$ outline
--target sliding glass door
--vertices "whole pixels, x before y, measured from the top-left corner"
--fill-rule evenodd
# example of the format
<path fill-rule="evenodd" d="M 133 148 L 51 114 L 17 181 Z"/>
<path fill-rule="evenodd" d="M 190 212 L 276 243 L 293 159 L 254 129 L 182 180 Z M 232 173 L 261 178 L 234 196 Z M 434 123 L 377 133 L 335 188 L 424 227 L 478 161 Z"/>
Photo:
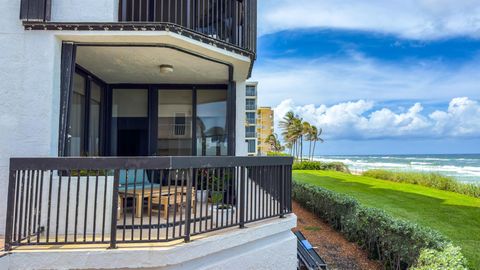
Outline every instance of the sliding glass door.
<path fill-rule="evenodd" d="M 70 106 L 69 129 L 67 144 L 67 154 L 71 156 L 80 156 L 84 155 L 93 156 L 105 155 L 116 156 L 147 156 L 151 155 L 164 156 L 217 156 L 228 155 L 227 90 L 220 86 L 209 88 L 208 86 L 144 85 L 102 84 L 79 74 L 75 74 Z"/>
<path fill-rule="evenodd" d="M 202 156 L 218 156 L 227 155 L 227 94 L 225 90 L 197 90 L 197 95 L 196 112 L 197 116 L 196 121 L 196 141 L 197 155 Z"/>
<path fill-rule="evenodd" d="M 104 84 L 81 71 L 77 70 L 74 74 L 72 92 L 70 98 L 70 103 L 67 134 L 65 155 L 70 156 L 98 156 L 102 154 L 102 138 L 103 132 L 104 88 Z"/>
<path fill-rule="evenodd" d="M 148 142 L 149 134 L 149 122 L 148 89 L 120 89 L 114 88 L 112 92 L 111 130 L 111 156 L 148 156 L 149 152 L 149 146 Z"/>
<path fill-rule="evenodd" d="M 193 97 L 193 91 L 189 89 L 163 90 L 158 90 L 158 112 L 157 147 L 157 155 L 164 156 L 188 156 L 192 155 L 192 118 L 194 109 L 192 105 Z"/>

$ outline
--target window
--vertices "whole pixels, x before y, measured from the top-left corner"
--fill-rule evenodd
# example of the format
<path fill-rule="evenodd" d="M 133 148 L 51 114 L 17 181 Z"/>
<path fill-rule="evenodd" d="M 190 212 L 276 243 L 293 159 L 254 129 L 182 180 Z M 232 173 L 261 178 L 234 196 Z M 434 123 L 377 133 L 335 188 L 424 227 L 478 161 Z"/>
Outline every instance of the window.
<path fill-rule="evenodd" d="M 216 156 L 227 155 L 227 119 L 227 90 L 197 90 L 197 120 L 196 124 L 197 140 L 197 155 L 202 156 Z"/>
<path fill-rule="evenodd" d="M 249 138 L 256 137 L 255 126 L 247 126 L 246 129 L 246 138 Z"/>
<path fill-rule="evenodd" d="M 101 136 L 102 102 L 103 86 L 95 80 L 82 73 L 76 72 L 73 79 L 73 84 L 70 102 L 69 121 L 66 144 L 66 156 L 99 156 L 101 152 L 100 140 Z"/>
<path fill-rule="evenodd" d="M 246 115 L 247 124 L 255 125 L 256 122 L 255 117 L 255 113 L 253 112 L 247 112 Z"/>
<path fill-rule="evenodd" d="M 256 100 L 254 99 L 246 99 L 246 110 L 256 110 Z"/>
<path fill-rule="evenodd" d="M 175 123 L 174 132 L 176 136 L 184 136 L 186 132 L 186 114 L 184 113 L 175 113 Z"/>
<path fill-rule="evenodd" d="M 248 153 L 255 153 L 256 151 L 256 141 L 254 140 L 247 140 L 248 146 Z"/>
<path fill-rule="evenodd" d="M 256 87 L 254 86 L 246 86 L 246 96 L 256 96 Z"/>

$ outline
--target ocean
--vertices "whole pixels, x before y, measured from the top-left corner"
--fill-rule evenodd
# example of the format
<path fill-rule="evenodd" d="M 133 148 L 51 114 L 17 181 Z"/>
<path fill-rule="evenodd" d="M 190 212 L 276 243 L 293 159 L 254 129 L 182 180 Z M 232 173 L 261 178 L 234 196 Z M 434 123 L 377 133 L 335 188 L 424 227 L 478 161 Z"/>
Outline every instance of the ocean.
<path fill-rule="evenodd" d="M 360 173 L 366 170 L 373 169 L 383 169 L 397 171 L 435 172 L 454 177 L 459 181 L 466 183 L 471 183 L 480 184 L 480 154 L 456 154 L 452 155 L 446 154 L 440 154 L 438 155 L 369 155 L 315 156 L 315 160 L 330 162 L 337 161 L 345 163 L 353 173 Z"/>

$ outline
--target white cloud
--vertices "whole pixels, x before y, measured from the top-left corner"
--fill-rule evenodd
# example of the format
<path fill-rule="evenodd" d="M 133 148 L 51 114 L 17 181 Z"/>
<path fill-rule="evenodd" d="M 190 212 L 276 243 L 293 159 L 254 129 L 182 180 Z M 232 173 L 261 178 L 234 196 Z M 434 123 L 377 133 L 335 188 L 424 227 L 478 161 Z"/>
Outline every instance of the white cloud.
<path fill-rule="evenodd" d="M 260 34 L 265 34 L 289 29 L 311 27 L 341 28 L 346 29 L 370 31 L 393 34 L 406 38 L 421 39 L 433 39 L 459 35 L 463 36 L 480 37 L 480 0 L 391 0 L 387 1 L 381 0 L 344 0 L 340 1 L 336 0 L 260 0 L 259 24 Z"/>
<path fill-rule="evenodd" d="M 318 106 L 312 105 L 296 106 L 291 98 L 283 101 L 275 108 L 275 114 L 276 126 L 288 110 L 292 110 L 306 121 L 323 128 L 325 138 L 337 140 L 342 139 L 358 139 L 421 138 L 474 138 L 480 136 L 480 105 L 477 101 L 464 97 L 451 99 L 447 111 L 439 110 L 429 114 L 424 113 L 422 105 L 418 102 L 403 112 L 395 112 L 388 108 L 384 108 L 372 110 L 375 104 L 371 101 L 359 100 L 355 102 L 345 102 L 330 106 L 322 105 Z"/>
<path fill-rule="evenodd" d="M 394 63 L 378 61 L 357 54 L 349 58 L 339 59 L 325 57 L 311 60 L 295 59 L 266 60 L 254 68 L 253 80 L 259 81 L 259 104 L 273 106 L 286 99 L 293 97 L 298 104 L 330 104 L 367 98 L 377 101 L 392 101 L 407 100 L 443 102 L 458 96 L 465 96 L 476 99 L 480 99 L 480 90 L 478 81 L 480 77 L 479 60 L 477 56 L 470 61 L 457 66 L 451 66 L 433 61 L 425 61 Z"/>

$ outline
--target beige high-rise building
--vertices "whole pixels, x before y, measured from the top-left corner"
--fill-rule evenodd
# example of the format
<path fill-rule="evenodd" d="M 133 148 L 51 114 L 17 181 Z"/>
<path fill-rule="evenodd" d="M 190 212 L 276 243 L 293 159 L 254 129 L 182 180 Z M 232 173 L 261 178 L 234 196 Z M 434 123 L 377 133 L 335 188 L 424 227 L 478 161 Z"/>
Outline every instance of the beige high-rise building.
<path fill-rule="evenodd" d="M 267 153 L 273 151 L 271 145 L 265 142 L 270 135 L 274 133 L 274 112 L 271 107 L 259 107 L 257 111 L 257 134 L 258 144 L 257 149 L 258 155 L 267 155 Z"/>

